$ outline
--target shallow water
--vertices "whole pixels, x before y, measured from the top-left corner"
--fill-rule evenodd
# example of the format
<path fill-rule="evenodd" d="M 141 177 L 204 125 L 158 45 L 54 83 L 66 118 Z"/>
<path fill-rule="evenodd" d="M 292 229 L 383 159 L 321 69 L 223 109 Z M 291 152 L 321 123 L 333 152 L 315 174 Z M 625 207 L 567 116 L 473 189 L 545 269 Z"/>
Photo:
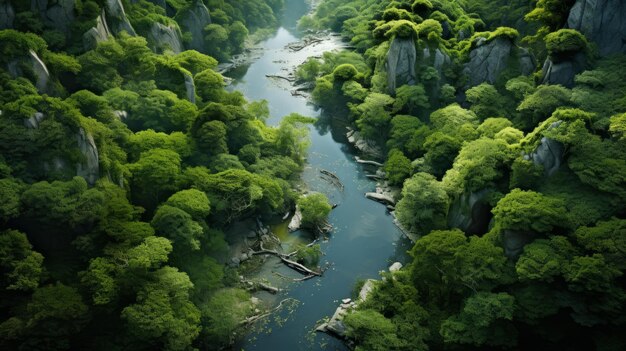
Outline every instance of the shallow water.
<path fill-rule="evenodd" d="M 404 261 L 410 244 L 401 234 L 384 206 L 365 198 L 363 193 L 375 190 L 375 182 L 365 177 L 366 168 L 354 161 L 355 152 L 345 138 L 345 125 L 320 114 L 305 98 L 291 95 L 292 88 L 286 80 L 268 78 L 264 75 L 287 75 L 290 70 L 311 56 L 318 56 L 327 51 L 340 48 L 342 43 L 335 37 L 297 52 L 291 52 L 283 47 L 298 40 L 294 19 L 303 15 L 307 10 L 304 0 L 287 0 L 286 18 L 274 36 L 262 43 L 264 50 L 260 58 L 248 66 L 239 68 L 227 74 L 235 80 L 231 88 L 242 92 L 250 100 L 264 99 L 268 101 L 272 117 L 267 122 L 271 125 L 277 125 L 282 117 L 294 112 L 320 119 L 319 123 L 310 127 L 311 146 L 308 153 L 308 165 L 302 176 L 310 190 L 327 193 L 332 203 L 340 205 L 330 213 L 329 221 L 335 228 L 327 241 L 320 243 L 324 255 L 320 264 L 331 266 L 322 277 L 294 283 L 281 282 L 289 287 L 275 299 L 295 298 L 301 302 L 295 308 L 283 311 L 280 316 L 289 318 L 285 323 L 272 319 L 260 330 L 253 330 L 234 346 L 233 350 L 347 350 L 341 342 L 325 334 L 311 332 L 319 320 L 333 314 L 341 299 L 349 296 L 358 279 L 379 278 L 378 272 L 387 269 L 390 264 L 396 261 Z M 343 192 L 319 177 L 321 168 L 336 174 L 344 185 Z M 270 276 L 274 271 L 290 273 L 279 264 L 270 260 L 262 272 Z M 283 240 L 289 240 L 289 236 L 303 236 L 298 232 L 290 234 L 275 227 Z"/>

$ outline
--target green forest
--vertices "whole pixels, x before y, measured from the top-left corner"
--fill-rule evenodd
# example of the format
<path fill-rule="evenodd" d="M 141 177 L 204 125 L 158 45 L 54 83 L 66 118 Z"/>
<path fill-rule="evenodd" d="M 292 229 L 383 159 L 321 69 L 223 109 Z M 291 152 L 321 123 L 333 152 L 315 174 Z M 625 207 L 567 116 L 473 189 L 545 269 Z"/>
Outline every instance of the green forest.
<path fill-rule="evenodd" d="M 345 338 L 357 351 L 444 350 L 626 350 L 626 84 L 626 5 L 617 0 L 314 0 L 314 11 L 298 20 L 298 30 L 312 32 L 330 30 L 341 34 L 349 49 L 312 57 L 294 71 L 297 81 L 311 86 L 310 98 L 322 111 L 344 118 L 379 154 L 386 182 L 397 190 L 394 216 L 414 243 L 409 260 L 401 270 L 381 275 L 369 297 L 344 317 Z M 276 32 L 286 0 L 0 0 L 0 350 L 219 350 L 229 348 L 246 326 L 242 321 L 259 313 L 236 268 L 228 265 L 227 226 L 245 219 L 280 216 L 299 206 L 304 225 L 314 229 L 324 222 L 332 207 L 322 194 L 300 195 L 301 174 L 306 166 L 310 118 L 296 114 L 286 115 L 276 127 L 265 124 L 271 113 L 266 101 L 247 101 L 241 92 L 230 90 L 217 65 L 245 52 L 246 46 Z M 307 266 L 316 266 L 322 253 L 316 245 L 301 249 L 294 259 Z"/>
<path fill-rule="evenodd" d="M 625 350 L 626 281 L 623 276 L 626 262 L 626 7 L 618 1 L 554 0 L 522 1 L 453 0 L 324 0 L 314 14 L 300 19 L 300 28 L 332 28 L 350 43 L 351 50 L 307 61 L 297 72 L 299 80 L 315 82 L 312 100 L 326 110 L 346 115 L 362 136 L 384 150 L 386 181 L 402 189 L 394 212 L 400 224 L 416 240 L 410 261 L 402 271 L 383 274 L 370 298 L 345 317 L 346 336 L 360 350 Z"/>

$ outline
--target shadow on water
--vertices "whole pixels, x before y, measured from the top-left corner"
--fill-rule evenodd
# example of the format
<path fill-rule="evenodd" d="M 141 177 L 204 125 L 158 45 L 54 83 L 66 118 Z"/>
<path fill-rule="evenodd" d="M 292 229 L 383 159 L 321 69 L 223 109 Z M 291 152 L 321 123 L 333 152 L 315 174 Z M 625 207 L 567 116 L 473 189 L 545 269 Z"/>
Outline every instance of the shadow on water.
<path fill-rule="evenodd" d="M 242 92 L 250 100 L 268 100 L 271 116 L 267 122 L 271 125 L 277 125 L 282 117 L 294 112 L 304 115 L 318 118 L 318 122 L 310 128 L 311 145 L 307 158 L 308 164 L 301 176 L 309 189 L 326 193 L 332 202 L 340 205 L 330 213 L 329 221 L 335 228 L 328 240 L 321 243 L 322 254 L 321 264 L 330 266 L 322 277 L 289 284 L 289 288 L 274 298 L 278 301 L 288 298 L 299 300 L 298 304 L 285 309 L 270 318 L 266 324 L 254 328 L 233 346 L 233 350 L 347 350 L 343 343 L 329 336 L 312 331 L 321 319 L 332 315 L 341 299 L 349 297 L 356 282 L 361 279 L 378 278 L 380 271 L 385 270 L 395 261 L 406 261 L 406 252 L 410 247 L 408 240 L 404 239 L 383 205 L 366 199 L 363 193 L 374 190 L 376 184 L 365 176 L 364 166 L 355 162 L 353 148 L 348 144 L 345 136 L 348 120 L 343 116 L 321 114 L 302 97 L 290 95 L 290 84 L 278 80 L 268 79 L 265 75 L 289 72 L 308 57 L 319 55 L 323 52 L 340 48 L 342 42 L 332 37 L 319 44 L 294 52 L 284 49 L 285 45 L 298 40 L 293 31 L 297 19 L 306 12 L 305 0 L 286 0 L 287 8 L 283 17 L 283 25 L 273 37 L 262 43 L 264 50 L 261 57 L 249 66 L 241 77 L 236 77 L 231 88 Z M 320 169 L 334 172 L 344 185 L 342 191 L 320 178 Z M 303 233 L 288 233 L 281 227 L 276 229 L 285 240 L 289 240 L 291 235 L 299 236 Z"/>

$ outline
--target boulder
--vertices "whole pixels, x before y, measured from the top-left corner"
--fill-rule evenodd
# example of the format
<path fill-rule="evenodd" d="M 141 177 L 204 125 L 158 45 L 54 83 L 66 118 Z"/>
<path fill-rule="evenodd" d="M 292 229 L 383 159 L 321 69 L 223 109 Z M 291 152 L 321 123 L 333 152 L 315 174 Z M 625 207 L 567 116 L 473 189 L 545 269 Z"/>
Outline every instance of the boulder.
<path fill-rule="evenodd" d="M 403 266 L 402 263 L 398 262 L 394 262 L 388 269 L 390 273 L 391 271 L 391 273 L 399 271 Z"/>
<path fill-rule="evenodd" d="M 559 170 L 564 161 L 565 149 L 563 144 L 555 140 L 549 138 L 543 137 L 540 142 L 540 144 L 533 153 L 524 155 L 524 160 L 532 160 L 535 165 L 543 166 L 544 170 L 544 174 L 548 177 L 551 176 Z M 558 121 L 547 127 L 550 129 L 557 127 L 563 122 Z"/>
<path fill-rule="evenodd" d="M 179 53 L 183 51 L 182 39 L 182 35 L 179 28 L 175 25 L 166 25 L 156 22 L 154 22 L 146 36 L 150 47 L 155 52 L 160 53 L 167 49 L 171 50 L 175 53 Z"/>
<path fill-rule="evenodd" d="M 92 135 L 84 130 L 83 128 L 80 128 L 77 137 L 78 147 L 84 158 L 84 161 L 76 165 L 76 172 L 77 176 L 83 177 L 90 185 L 94 185 L 99 177 L 99 159 L 98 150 Z"/>
<path fill-rule="evenodd" d="M 448 225 L 454 228 L 458 228 L 469 234 L 482 234 L 486 232 L 490 221 L 492 217 L 491 212 L 491 206 L 487 203 L 487 199 L 493 190 L 489 189 L 484 189 L 476 192 L 465 192 L 455 199 L 450 208 L 448 216 Z"/>
<path fill-rule="evenodd" d="M 597 44 L 600 56 L 606 56 L 619 53 L 626 53 L 626 3 L 622 0 L 577 0 L 570 11 L 567 23 L 567 27 L 577 30 L 583 34 L 590 40 Z"/>
<path fill-rule="evenodd" d="M 211 19 L 209 11 L 202 1 L 198 0 L 194 0 L 191 6 L 181 11 L 181 12 L 177 17 L 177 21 L 183 31 L 191 33 L 191 42 L 188 43 L 187 48 L 206 53 L 207 50 L 204 38 L 204 28 L 211 23 Z"/>
<path fill-rule="evenodd" d="M 120 0 L 106 0 L 105 6 L 104 10 L 106 15 L 106 22 L 112 34 L 117 35 L 123 31 L 125 31 L 132 36 L 136 36 L 136 33 L 130 22 L 127 17 L 123 6 Z"/>
<path fill-rule="evenodd" d="M 13 28 L 13 25 L 15 16 L 15 12 L 9 0 L 0 0 L 0 30 L 9 29 Z"/>
<path fill-rule="evenodd" d="M 393 39 L 386 57 L 386 61 L 387 81 L 388 89 L 391 94 L 395 93 L 396 88 L 405 84 L 412 85 L 416 84 L 416 74 L 415 67 L 417 56 L 415 43 L 414 39 L 400 38 L 397 37 Z"/>
<path fill-rule="evenodd" d="M 299 207 L 297 206 L 296 205 L 296 210 L 288 226 L 289 231 L 293 232 L 299 229 L 302 223 L 302 214 Z"/>
<path fill-rule="evenodd" d="M 45 25 L 51 27 L 64 33 L 69 34 L 71 26 L 75 19 L 74 13 L 75 7 L 75 0 L 31 0 L 31 11 L 39 14 L 42 20 Z"/>
<path fill-rule="evenodd" d="M 563 60 L 558 60 L 549 57 L 545 62 L 542 71 L 543 79 L 542 84 L 557 84 L 571 89 L 574 85 L 574 79 L 576 75 L 584 71 L 586 64 L 586 57 L 584 53 L 577 53 L 571 58 Z"/>
<path fill-rule="evenodd" d="M 470 60 L 465 66 L 464 72 L 469 76 L 468 88 L 479 85 L 486 82 L 490 84 L 494 84 L 505 69 L 510 68 L 512 58 L 517 58 L 517 68 L 522 75 L 529 75 L 533 73 L 535 65 L 534 59 L 528 51 L 518 48 L 510 38 L 501 36 L 489 41 L 485 38 L 478 38 L 474 44 L 474 47 L 470 53 Z"/>
<path fill-rule="evenodd" d="M 372 142 L 366 139 L 364 139 L 358 131 L 350 129 L 347 133 L 348 142 L 354 145 L 354 147 L 362 153 L 371 156 L 375 158 L 382 158 L 383 154 L 382 150 L 379 146 Z"/>
<path fill-rule="evenodd" d="M 96 25 L 83 34 L 83 45 L 85 50 L 90 50 L 95 48 L 99 42 L 107 41 L 111 35 L 111 33 L 104 19 L 105 15 L 104 9 L 101 15 L 96 18 Z"/>

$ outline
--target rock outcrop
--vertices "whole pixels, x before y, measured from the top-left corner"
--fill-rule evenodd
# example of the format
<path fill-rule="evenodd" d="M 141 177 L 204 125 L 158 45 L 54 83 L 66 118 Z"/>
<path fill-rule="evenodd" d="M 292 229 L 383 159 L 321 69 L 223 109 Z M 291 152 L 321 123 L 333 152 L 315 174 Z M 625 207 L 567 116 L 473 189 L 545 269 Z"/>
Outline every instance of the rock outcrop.
<path fill-rule="evenodd" d="M 511 58 L 517 58 L 516 67 L 522 75 L 528 75 L 532 74 L 535 68 L 535 61 L 528 51 L 522 48 L 517 47 L 511 39 L 507 37 L 500 36 L 489 41 L 485 38 L 478 38 L 474 44 L 474 48 L 470 53 L 470 60 L 465 67 L 465 72 L 469 78 L 468 87 L 472 87 L 485 83 L 494 84 L 504 70 L 511 67 Z"/>
<path fill-rule="evenodd" d="M 77 176 L 83 177 L 90 185 L 94 185 L 99 177 L 99 157 L 97 148 L 93 136 L 82 128 L 80 128 L 77 134 L 77 141 L 79 150 L 84 157 L 84 161 L 76 165 L 76 172 Z"/>
<path fill-rule="evenodd" d="M 355 130 L 349 129 L 346 135 L 348 139 L 349 143 L 353 144 L 355 148 L 364 154 L 369 155 L 375 158 L 382 158 L 383 153 L 380 147 L 374 143 L 368 140 L 363 138 L 359 132 Z"/>
<path fill-rule="evenodd" d="M 15 16 L 15 12 L 9 0 L 0 0 L 0 30 L 9 29 L 13 28 L 13 25 Z"/>
<path fill-rule="evenodd" d="M 85 50 L 90 50 L 96 47 L 98 43 L 108 40 L 109 36 L 111 36 L 111 33 L 109 29 L 105 20 L 105 14 L 104 9 L 101 15 L 96 18 L 96 25 L 83 34 L 83 45 Z"/>
<path fill-rule="evenodd" d="M 28 129 L 35 129 L 39 128 L 39 125 L 41 121 L 45 118 L 44 114 L 40 112 L 36 112 L 34 115 L 27 119 L 23 119 L 24 126 Z"/>
<path fill-rule="evenodd" d="M 179 53 L 183 51 L 182 39 L 182 35 L 179 28 L 175 25 L 166 25 L 156 22 L 151 25 L 150 31 L 147 34 L 147 38 L 150 48 L 155 52 L 160 53 L 167 49 L 171 50 L 175 53 Z"/>
<path fill-rule="evenodd" d="M 544 174 L 549 177 L 558 171 L 563 163 L 564 160 L 565 148 L 563 144 L 555 140 L 549 138 L 543 137 L 540 142 L 540 144 L 535 151 L 530 154 L 524 155 L 524 160 L 532 160 L 533 164 L 544 167 Z M 558 121 L 547 127 L 550 129 L 557 127 L 563 122 Z"/>
<path fill-rule="evenodd" d="M 198 0 L 195 0 L 190 7 L 182 11 L 177 17 L 177 21 L 181 27 L 182 31 L 191 33 L 191 41 L 186 48 L 205 53 L 208 51 L 207 50 L 204 38 L 204 28 L 211 23 L 211 19 L 209 11 L 202 1 Z"/>
<path fill-rule="evenodd" d="M 584 71 L 586 64 L 586 57 L 584 53 L 578 53 L 568 59 L 557 60 L 556 58 L 549 58 L 545 61 L 542 72 L 543 77 L 542 84 L 546 84 L 561 85 L 568 88 L 572 88 L 574 85 L 574 79 L 576 75 Z"/>
<path fill-rule="evenodd" d="M 586 38 L 596 43 L 598 47 L 600 55 L 605 56 L 618 53 L 626 53 L 626 3 L 622 0 L 577 0 L 573 7 L 571 8 L 567 24 L 569 28 L 577 30 L 586 36 Z"/>
<path fill-rule="evenodd" d="M 534 240 L 537 234 L 532 233 L 528 233 L 519 231 L 509 230 L 505 230 L 502 234 L 502 241 L 504 248 L 505 254 L 508 258 L 515 259 L 523 252 L 524 246 L 528 244 Z"/>
<path fill-rule="evenodd" d="M 26 70 L 32 72 L 35 80 L 35 85 L 39 93 L 44 94 L 50 94 L 52 91 L 50 84 L 50 75 L 46 65 L 33 50 L 30 49 L 26 57 L 19 58 L 12 61 L 7 64 L 7 71 L 15 78 L 20 77 L 24 77 L 25 73 L 22 68 L 26 65 L 30 68 Z"/>
<path fill-rule="evenodd" d="M 387 84 L 389 92 L 393 94 L 396 88 L 405 84 L 410 85 L 416 84 L 416 72 L 415 67 L 417 56 L 415 42 L 413 39 L 401 38 L 396 37 L 391 44 L 386 59 Z"/>
<path fill-rule="evenodd" d="M 493 191 L 490 189 L 485 189 L 475 192 L 466 192 L 462 194 L 452 203 L 448 217 L 448 226 L 458 228 L 469 234 L 482 234 L 486 232 L 490 221 L 492 217 L 491 212 L 491 207 L 487 201 L 489 196 Z"/>
<path fill-rule="evenodd" d="M 196 94 L 196 90 L 195 85 L 193 78 L 191 75 L 192 74 L 184 73 L 183 72 L 185 85 L 187 95 L 187 99 L 191 102 L 195 104 L 196 102 L 196 97 L 195 99 Z"/>
<path fill-rule="evenodd" d="M 42 20 L 45 25 L 56 29 L 67 34 L 69 34 L 71 24 L 74 22 L 75 18 L 74 14 L 75 6 L 75 0 L 31 0 L 31 10 L 35 13 L 39 13 Z"/>
<path fill-rule="evenodd" d="M 343 321 L 344 317 L 361 302 L 366 301 L 373 289 L 376 281 L 372 279 L 368 279 L 360 290 L 358 301 L 353 301 L 350 299 L 343 299 L 341 304 L 327 323 L 324 323 L 316 328 L 316 331 L 330 333 L 341 338 L 346 338 L 346 327 Z"/>
<path fill-rule="evenodd" d="M 108 27 L 112 34 L 117 35 L 121 33 L 122 31 L 126 31 L 129 35 L 135 36 L 136 33 L 130 22 L 127 17 L 123 6 L 120 0 L 106 0 L 105 7 L 106 20 Z"/>

